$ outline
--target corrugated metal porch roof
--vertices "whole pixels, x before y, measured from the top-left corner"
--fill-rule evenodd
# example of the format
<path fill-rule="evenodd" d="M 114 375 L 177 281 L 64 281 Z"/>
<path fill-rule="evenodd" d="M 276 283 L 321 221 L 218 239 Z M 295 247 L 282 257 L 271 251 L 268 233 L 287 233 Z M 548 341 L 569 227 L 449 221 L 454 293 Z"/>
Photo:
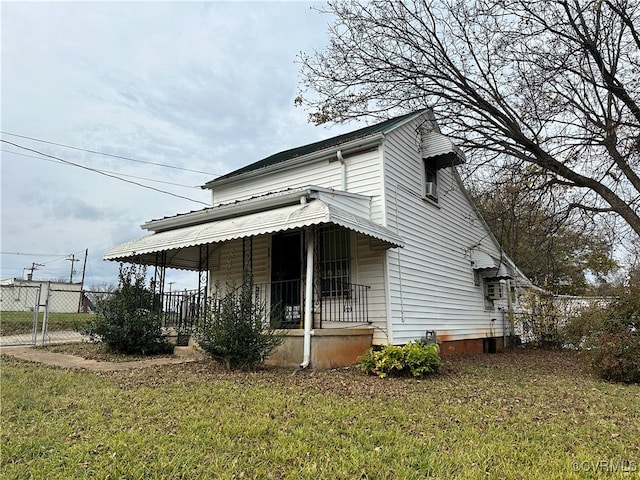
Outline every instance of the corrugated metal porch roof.
<path fill-rule="evenodd" d="M 317 200 L 304 204 L 292 205 L 279 208 L 156 233 L 131 241 L 111 249 L 104 254 L 104 259 L 152 265 L 156 264 L 156 255 L 161 252 L 167 252 L 166 267 L 197 270 L 199 267 L 200 245 L 214 244 L 237 239 L 324 224 L 335 224 L 368 236 L 383 244 L 387 248 L 403 246 L 403 241 L 397 234 L 382 226 L 330 204 Z"/>

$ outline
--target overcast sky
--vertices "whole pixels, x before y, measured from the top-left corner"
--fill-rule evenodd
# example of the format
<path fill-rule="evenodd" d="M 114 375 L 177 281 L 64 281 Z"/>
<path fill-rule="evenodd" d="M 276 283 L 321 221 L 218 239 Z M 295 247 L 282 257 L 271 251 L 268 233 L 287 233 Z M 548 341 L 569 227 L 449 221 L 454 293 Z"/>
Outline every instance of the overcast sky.
<path fill-rule="evenodd" d="M 102 254 L 111 247 L 146 234 L 139 226 L 148 220 L 202 208 L 209 200 L 208 192 L 196 187 L 216 177 L 277 152 L 341 133 L 361 125 L 328 129 L 307 124 L 305 110 L 294 106 L 299 78 L 296 54 L 325 46 L 331 17 L 313 10 L 310 2 L 185 2 L 167 3 L 75 2 L 61 3 L 1 2 L 0 7 L 2 33 L 1 108 L 1 196 L 1 278 L 22 277 L 33 263 L 44 264 L 34 271 L 34 279 L 50 280 L 70 277 L 70 254 L 82 260 L 85 249 L 89 249 L 85 285 L 117 284 L 118 264 L 102 261 Z M 32 150 L 195 200 L 178 198 L 60 162 Z M 168 270 L 167 281 L 175 282 L 174 288 L 195 287 L 193 277 Z M 180 170 L 62 147 L 24 137 L 190 170 Z M 82 262 L 75 263 L 74 281 L 80 281 Z"/>

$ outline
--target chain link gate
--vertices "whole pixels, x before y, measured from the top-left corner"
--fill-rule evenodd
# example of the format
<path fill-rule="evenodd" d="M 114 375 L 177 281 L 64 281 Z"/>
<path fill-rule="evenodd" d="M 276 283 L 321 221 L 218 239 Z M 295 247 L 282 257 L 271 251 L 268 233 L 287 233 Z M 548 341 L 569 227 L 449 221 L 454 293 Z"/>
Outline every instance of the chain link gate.
<path fill-rule="evenodd" d="M 82 328 L 95 314 L 95 304 L 109 292 L 92 292 L 81 290 L 80 284 L 52 284 L 52 281 L 34 285 L 0 285 L 0 346 L 32 346 L 59 343 L 70 343 L 79 342 L 88 339 L 79 332 Z"/>
<path fill-rule="evenodd" d="M 43 325 L 44 319 L 44 313 L 41 309 L 42 285 L 0 285 L 0 346 L 36 345 L 38 338 L 38 327 Z"/>

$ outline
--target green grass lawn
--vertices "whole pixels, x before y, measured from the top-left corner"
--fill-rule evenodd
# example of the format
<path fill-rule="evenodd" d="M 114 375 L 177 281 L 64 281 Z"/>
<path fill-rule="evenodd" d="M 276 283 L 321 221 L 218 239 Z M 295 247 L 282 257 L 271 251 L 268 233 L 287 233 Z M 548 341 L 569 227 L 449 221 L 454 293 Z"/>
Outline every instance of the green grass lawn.
<path fill-rule="evenodd" d="M 320 372 L 268 369 L 252 373 L 229 373 L 207 361 L 110 373 L 68 371 L 2 357 L 2 417 L 0 478 L 4 480 L 29 478 L 64 479 L 86 478 L 167 479 L 237 479 L 241 478 L 368 479 L 466 478 L 470 479 L 637 478 L 640 474 L 640 387 L 605 383 L 582 371 L 573 352 L 520 352 L 449 359 L 443 375 L 423 380 L 368 377 L 354 368 Z"/>
<path fill-rule="evenodd" d="M 30 312 L 25 312 L 9 311 L 0 313 L 0 336 L 31 333 L 33 329 L 34 317 L 34 313 Z M 49 312 L 48 331 L 55 331 L 73 330 L 85 324 L 95 314 L 89 313 L 57 313 Z M 42 323 L 44 316 L 43 312 L 39 312 L 38 331 L 42 329 Z"/>

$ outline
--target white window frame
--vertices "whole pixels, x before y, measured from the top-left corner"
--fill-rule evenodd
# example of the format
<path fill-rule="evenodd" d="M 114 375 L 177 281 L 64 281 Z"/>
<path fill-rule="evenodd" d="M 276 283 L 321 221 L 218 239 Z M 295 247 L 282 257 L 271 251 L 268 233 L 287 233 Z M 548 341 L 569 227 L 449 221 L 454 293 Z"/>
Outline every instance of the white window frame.
<path fill-rule="evenodd" d="M 433 159 L 423 158 L 423 197 L 436 202 L 438 201 L 438 170 Z"/>

